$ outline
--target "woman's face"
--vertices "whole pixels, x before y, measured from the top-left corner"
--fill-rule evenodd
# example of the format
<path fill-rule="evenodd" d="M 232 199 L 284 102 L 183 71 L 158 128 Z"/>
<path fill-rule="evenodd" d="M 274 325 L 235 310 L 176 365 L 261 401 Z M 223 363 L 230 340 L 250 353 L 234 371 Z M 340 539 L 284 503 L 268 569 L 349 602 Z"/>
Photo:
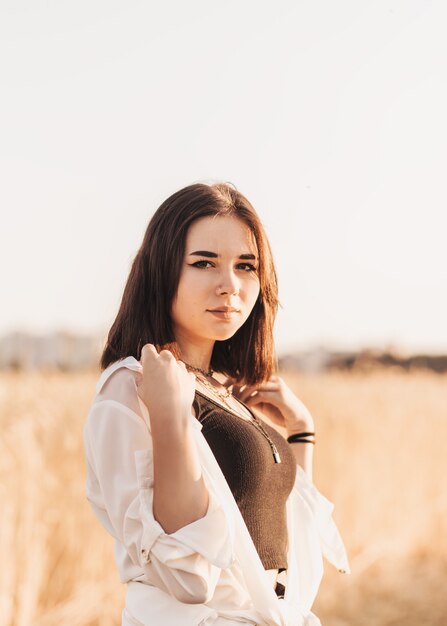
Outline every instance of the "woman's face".
<path fill-rule="evenodd" d="M 192 224 L 187 234 L 184 259 L 179 281 L 177 293 L 172 305 L 171 313 L 175 337 L 181 347 L 185 342 L 199 346 L 208 346 L 216 340 L 224 340 L 230 338 L 241 327 L 248 317 L 257 299 L 260 289 L 258 273 L 258 252 L 255 239 L 247 225 L 236 217 L 219 216 L 201 218 Z"/>

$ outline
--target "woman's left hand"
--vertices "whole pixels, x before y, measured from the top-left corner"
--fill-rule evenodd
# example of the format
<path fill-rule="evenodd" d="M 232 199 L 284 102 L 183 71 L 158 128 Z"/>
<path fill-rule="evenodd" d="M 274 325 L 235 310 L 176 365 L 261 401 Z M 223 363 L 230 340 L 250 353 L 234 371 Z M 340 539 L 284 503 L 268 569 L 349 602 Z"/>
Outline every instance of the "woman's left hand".
<path fill-rule="evenodd" d="M 281 377 L 275 375 L 270 378 L 268 382 L 253 386 L 246 385 L 241 387 L 233 385 L 233 395 L 251 408 L 257 408 L 271 420 L 274 424 L 286 428 L 288 435 L 305 431 L 314 431 L 314 422 L 311 413 L 300 399 L 294 394 L 290 388 Z"/>

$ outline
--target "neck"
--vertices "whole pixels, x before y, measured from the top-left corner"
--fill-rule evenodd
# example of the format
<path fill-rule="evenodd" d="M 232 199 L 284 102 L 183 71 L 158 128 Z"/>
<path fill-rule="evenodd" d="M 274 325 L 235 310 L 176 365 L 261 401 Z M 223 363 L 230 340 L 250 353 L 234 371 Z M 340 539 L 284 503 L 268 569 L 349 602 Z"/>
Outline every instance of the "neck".
<path fill-rule="evenodd" d="M 208 372 L 210 369 L 210 365 L 213 347 L 214 347 L 214 340 L 211 344 L 203 345 L 197 345 L 181 341 L 183 340 L 177 338 L 177 342 L 180 352 L 180 357 L 183 362 L 195 368 Z"/>

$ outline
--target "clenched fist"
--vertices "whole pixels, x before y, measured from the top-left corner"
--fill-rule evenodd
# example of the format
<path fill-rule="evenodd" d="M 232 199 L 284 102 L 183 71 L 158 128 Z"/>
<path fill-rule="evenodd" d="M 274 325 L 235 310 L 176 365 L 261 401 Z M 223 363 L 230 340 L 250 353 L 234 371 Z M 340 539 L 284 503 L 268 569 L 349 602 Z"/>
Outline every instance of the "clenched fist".
<path fill-rule="evenodd" d="M 195 389 L 195 376 L 187 370 L 184 363 L 177 360 L 169 350 L 162 350 L 159 354 L 153 344 L 147 344 L 142 347 L 141 362 L 143 369 L 142 375 L 137 385 L 138 394 L 146 406 L 148 410 L 152 427 L 162 422 L 167 426 L 187 423 L 191 416 Z"/>

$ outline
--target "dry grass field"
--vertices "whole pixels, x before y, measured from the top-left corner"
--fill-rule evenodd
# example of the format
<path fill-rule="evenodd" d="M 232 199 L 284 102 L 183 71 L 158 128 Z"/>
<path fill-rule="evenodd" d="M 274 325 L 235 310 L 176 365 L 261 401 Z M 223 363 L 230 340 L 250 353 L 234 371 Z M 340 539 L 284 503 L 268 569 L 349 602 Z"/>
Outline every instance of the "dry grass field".
<path fill-rule="evenodd" d="M 447 626 L 447 469 L 445 450 L 447 438 L 447 376 L 424 372 L 376 371 L 359 373 L 329 373 L 317 375 L 286 375 L 287 380 L 315 415 L 318 439 L 315 454 L 315 484 L 336 505 L 334 515 L 347 545 L 353 571 L 350 576 L 339 574 L 328 565 L 315 610 L 325 626 Z M 94 517 L 84 496 L 85 473 L 82 443 L 82 427 L 94 390 L 97 372 L 71 373 L 0 373 L 0 471 L 1 475 L 0 544 L 0 626 L 118 626 L 124 595 L 113 563 L 113 545 Z"/>

